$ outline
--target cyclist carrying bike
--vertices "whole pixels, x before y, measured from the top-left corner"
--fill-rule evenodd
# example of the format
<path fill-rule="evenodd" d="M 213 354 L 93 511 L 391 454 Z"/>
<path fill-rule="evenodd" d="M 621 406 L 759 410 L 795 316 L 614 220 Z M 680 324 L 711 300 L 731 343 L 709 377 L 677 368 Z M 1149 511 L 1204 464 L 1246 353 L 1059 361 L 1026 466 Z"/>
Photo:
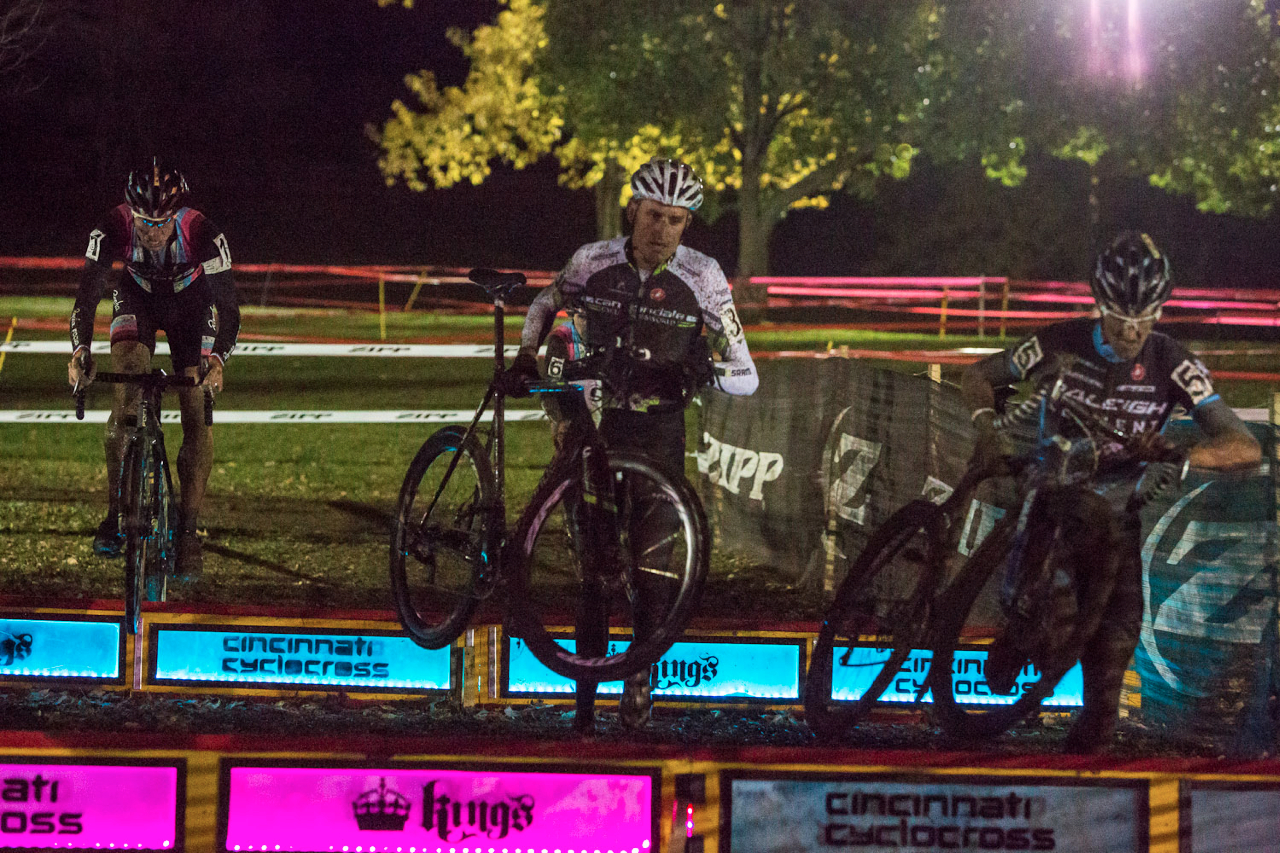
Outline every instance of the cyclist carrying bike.
<path fill-rule="evenodd" d="M 1009 450 L 1005 438 L 994 428 L 996 388 L 1038 376 L 1065 356 L 1069 359 L 1063 378 L 1066 396 L 1082 403 L 1110 425 L 1130 436 L 1142 435 L 1140 450 L 1167 457 L 1178 450 L 1160 433 L 1177 404 L 1189 411 L 1205 436 L 1201 442 L 1182 450 L 1192 466 L 1220 470 L 1253 466 L 1261 459 L 1260 445 L 1213 388 L 1208 369 L 1179 342 L 1153 329 L 1171 292 L 1170 264 L 1148 235 L 1126 231 L 1097 256 L 1090 287 L 1101 317 L 1066 320 L 1042 329 L 1011 348 L 969 366 L 963 374 L 961 390 L 976 429 L 975 463 L 994 467 Z M 1137 512 L 1123 508 L 1134 481 L 1121 483 L 1100 484 L 1116 519 L 1110 540 L 1119 557 L 1116 582 L 1100 627 L 1081 655 L 1084 680 L 1084 708 L 1067 737 L 1066 750 L 1085 754 L 1106 748 L 1116 727 L 1123 675 L 1139 639 L 1143 615 L 1141 529 Z M 1102 449 L 1103 458 L 1122 450 L 1116 445 Z"/>
<path fill-rule="evenodd" d="M 112 361 L 119 373 L 148 373 L 158 330 L 166 332 L 174 373 L 197 377 L 202 366 L 208 365 L 201 387 L 179 389 L 183 443 L 178 456 L 181 508 L 177 550 L 177 575 L 192 580 L 202 572 L 203 560 L 196 525 L 213 459 L 212 433 L 204 418 L 204 389 L 217 394 L 224 385 L 223 368 L 237 341 L 240 319 L 227 240 L 206 216 L 187 205 L 189 188 L 182 174 L 155 157 L 129 174 L 124 203 L 112 209 L 91 233 L 70 326 L 73 353 L 67 369 L 71 386 L 91 384 L 97 370 L 90 352 L 96 309 L 106 287 L 110 286 L 113 306 L 110 338 Z M 141 390 L 121 384 L 116 391 L 104 441 L 108 478 L 108 514 L 94 533 L 94 551 L 108 557 L 120 556 L 124 540 L 118 526 L 118 495 L 126 413 L 136 413 Z M 112 263 L 122 261 L 123 272 L 111 283 Z"/>
<path fill-rule="evenodd" d="M 519 392 L 527 381 L 538 378 L 536 355 L 562 308 L 572 316 L 568 332 L 558 331 L 556 358 L 561 351 L 590 370 L 602 371 L 617 395 L 604 401 L 599 430 L 609 448 L 638 450 L 675 472 L 683 473 L 686 448 L 684 410 L 692 392 L 707 384 L 732 395 L 752 395 L 759 381 L 725 276 L 717 261 L 680 243 L 703 198 L 703 185 L 693 169 L 679 160 L 653 158 L 631 176 L 632 197 L 625 211 L 632 235 L 582 246 L 553 282 L 531 304 L 523 330 L 520 351 L 508 372 L 510 390 Z M 651 712 L 649 673 L 643 672 L 626 681 L 619 714 L 625 726 L 638 729 L 648 722 Z M 578 726 L 590 728 L 595 686 L 579 685 Z M 662 589 L 640 587 L 641 601 L 659 599 Z M 634 631 L 642 637 L 649 629 L 640 613 Z M 588 378 L 567 368 L 563 375 L 569 379 Z"/>

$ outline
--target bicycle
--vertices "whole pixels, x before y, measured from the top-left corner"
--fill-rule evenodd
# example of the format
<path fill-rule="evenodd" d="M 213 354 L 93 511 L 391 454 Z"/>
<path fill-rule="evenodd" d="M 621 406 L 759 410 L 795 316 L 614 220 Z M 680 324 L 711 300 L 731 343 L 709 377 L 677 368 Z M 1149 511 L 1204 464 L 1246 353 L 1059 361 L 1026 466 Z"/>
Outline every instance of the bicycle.
<path fill-rule="evenodd" d="M 945 577 L 951 532 L 955 529 L 981 477 L 972 470 L 964 475 L 959 486 L 940 505 L 919 497 L 902 506 L 874 531 L 840 584 L 820 626 L 804 683 L 803 702 L 806 723 L 821 736 L 834 736 L 850 728 L 874 708 L 890 684 L 903 677 L 902 668 L 913 651 L 926 646 L 935 594 Z M 836 666 L 841 667 L 842 683 L 837 691 L 834 676 Z M 918 694 L 918 684 L 908 675 L 914 687 L 896 693 Z"/>
<path fill-rule="evenodd" d="M 417 453 L 405 476 L 392 526 L 389 566 L 394 605 L 404 629 L 416 643 L 430 649 L 445 647 L 461 636 L 480 602 L 496 596 L 502 604 L 505 629 L 552 671 L 569 679 L 599 682 L 622 679 L 654 664 L 680 635 L 699 598 L 709 563 L 709 533 L 700 500 L 682 473 L 668 472 L 642 454 L 606 450 L 590 416 L 575 418 L 513 528 L 507 524 L 503 385 L 505 300 L 526 283 L 524 275 L 476 268 L 467 275 L 494 303 L 494 375 L 468 427 L 447 426 L 432 434 Z M 636 627 L 646 604 L 661 604 L 651 628 L 627 644 L 608 641 L 609 627 Z M 581 383 L 547 380 L 531 384 L 527 391 L 538 394 L 581 394 Z M 565 602 L 572 602 L 576 629 L 573 651 L 559 641 L 551 626 L 564 624 Z M 657 586 L 660 594 L 642 603 L 643 591 Z M 483 415 L 492 410 L 492 426 L 481 431 Z M 600 391 L 608 398 L 611 383 L 602 380 Z"/>
<path fill-rule="evenodd" d="M 1001 419 L 1005 429 L 1016 429 L 1018 421 L 1038 425 L 1034 447 L 1010 461 L 1019 497 L 1013 510 L 998 522 L 945 589 L 936 607 L 929 680 L 936 717 L 946 733 L 965 739 L 991 738 L 1036 712 L 1078 660 L 1099 627 L 1118 575 L 1117 517 L 1108 502 L 1089 487 L 1101 476 L 1137 473 L 1144 462 L 1148 465 L 1127 497 L 1126 515 L 1137 513 L 1145 503 L 1184 480 L 1189 464 L 1184 452 L 1173 448 L 1143 450 L 1144 437 L 1115 431 L 1085 406 L 1064 396 L 1060 378 Z M 957 651 L 975 634 L 993 636 L 982 671 L 993 693 L 990 702 L 957 702 L 953 676 Z M 983 590 L 998 582 L 996 614 L 982 613 Z M 1120 445 L 1121 451 L 1104 456 L 1101 451 L 1106 444 Z M 1092 563 L 1087 574 L 1078 570 Z"/>
<path fill-rule="evenodd" d="M 142 602 L 165 602 L 175 561 L 178 510 L 165 448 L 160 414 L 162 393 L 169 388 L 196 387 L 202 379 L 188 376 L 172 376 L 157 368 L 147 373 L 96 372 L 93 382 L 136 385 L 142 389 L 137 412 L 124 418 L 126 434 L 118 487 L 119 529 L 124 534 L 125 590 L 125 621 L 127 633 L 136 635 L 141 627 Z M 76 402 L 76 418 L 83 421 L 87 386 L 78 386 L 72 392 Z M 213 405 L 212 395 L 205 392 L 205 424 L 211 426 Z"/>
<path fill-rule="evenodd" d="M 892 683 L 896 694 L 920 700 L 932 689 L 935 712 L 948 732 L 973 738 L 1002 731 L 1035 711 L 1072 664 L 1096 629 L 1115 578 L 1114 558 L 1089 587 L 1075 612 L 1058 614 L 1069 630 L 1050 648 L 1034 649 L 1036 658 L 1055 663 L 1037 677 L 1020 679 L 1021 696 L 1008 702 L 967 708 L 956 700 L 950 676 L 962 637 L 976 634 L 969 614 L 984 598 L 979 595 L 1000 566 L 1003 607 L 1022 613 L 1016 624 L 1025 634 L 1005 649 L 1033 645 L 1044 601 L 1062 601 L 1075 591 L 1073 578 L 1049 573 L 1067 561 L 1060 554 L 1064 541 L 1079 549 L 1109 550 L 1079 531 L 1064 531 L 1064 503 L 1102 501 L 1085 487 L 1098 473 L 1098 446 L 1103 442 L 1130 442 L 1082 406 L 1064 397 L 1061 376 L 1065 364 L 1029 398 L 1000 420 L 1002 429 L 1034 422 L 1038 431 L 1031 451 L 1008 460 L 1008 473 L 1019 475 L 1016 510 L 1003 516 L 958 571 L 952 572 L 964 512 L 980 485 L 997 473 L 970 466 L 951 495 L 939 506 L 920 498 L 905 505 L 876 530 L 842 582 L 822 624 L 805 682 L 805 720 L 819 734 L 830 737 L 847 729 L 869 712 Z M 1148 500 L 1172 482 L 1165 469 L 1145 482 L 1139 500 Z M 914 650 L 932 654 L 927 675 L 902 670 Z M 833 675 L 838 662 L 850 684 L 834 692 Z M 1049 596 L 1046 583 L 1065 580 L 1069 586 Z M 1136 460 L 1123 459 L 1107 466 L 1113 470 Z M 1109 509 L 1094 507 L 1103 518 L 1112 518 Z"/>

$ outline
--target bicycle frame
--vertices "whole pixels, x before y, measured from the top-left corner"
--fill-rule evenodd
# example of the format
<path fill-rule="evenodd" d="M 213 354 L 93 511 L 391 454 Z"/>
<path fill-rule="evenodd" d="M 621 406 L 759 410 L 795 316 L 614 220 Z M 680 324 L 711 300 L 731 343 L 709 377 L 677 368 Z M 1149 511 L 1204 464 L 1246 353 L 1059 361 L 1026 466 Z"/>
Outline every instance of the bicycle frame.
<path fill-rule="evenodd" d="M 144 374 L 99 372 L 94 380 L 106 383 L 138 386 L 141 391 L 135 412 L 125 417 L 124 427 L 128 432 L 122 450 L 117 482 L 121 493 L 131 481 L 141 497 L 145 482 L 153 477 L 155 484 L 147 500 L 131 506 L 122 493 L 117 495 L 116 503 L 122 519 L 120 527 L 126 538 L 126 620 L 130 634 L 137 631 L 142 598 L 164 601 L 173 552 L 153 553 L 144 550 L 135 565 L 131 542 L 151 542 L 151 548 L 171 546 L 171 541 L 157 542 L 156 527 L 172 532 L 175 518 L 173 484 L 164 443 L 161 419 L 161 399 L 165 389 L 175 387 L 196 387 L 200 380 L 189 376 L 171 376 L 158 368 Z M 77 419 L 83 419 L 86 388 L 78 387 L 74 390 Z M 212 398 L 206 395 L 205 424 L 212 422 Z M 167 503 L 160 499 L 161 492 L 169 497 Z M 158 460 L 158 470 L 153 470 L 153 460 Z M 137 470 L 129 470 L 131 461 Z"/>
<path fill-rule="evenodd" d="M 477 433 L 485 412 L 492 406 L 492 428 L 485 438 L 484 447 L 492 465 L 496 490 L 495 498 L 488 512 L 499 542 L 506 543 L 508 529 L 506 515 L 505 466 L 505 395 L 501 383 L 506 368 L 505 345 L 505 295 L 523 284 L 523 275 L 518 279 L 493 272 L 489 287 L 480 281 L 475 282 L 488 290 L 492 286 L 494 313 L 493 333 L 494 351 L 492 379 L 464 434 L 460 446 Z M 588 460 L 596 448 L 603 453 L 604 446 L 595 429 L 574 431 L 580 438 L 557 451 L 557 456 L 582 454 Z M 527 389 L 529 394 L 581 392 L 582 385 L 569 381 L 544 380 L 530 384 Z M 452 476 L 461 454 L 451 459 L 444 478 L 428 506 L 428 514 L 435 505 L 448 477 Z M 488 278 L 490 271 L 479 271 L 477 278 Z M 588 488 L 592 486 L 593 477 L 586 477 Z M 588 472 L 592 470 L 591 464 L 587 463 Z M 500 551 L 495 557 L 502 559 Z"/>

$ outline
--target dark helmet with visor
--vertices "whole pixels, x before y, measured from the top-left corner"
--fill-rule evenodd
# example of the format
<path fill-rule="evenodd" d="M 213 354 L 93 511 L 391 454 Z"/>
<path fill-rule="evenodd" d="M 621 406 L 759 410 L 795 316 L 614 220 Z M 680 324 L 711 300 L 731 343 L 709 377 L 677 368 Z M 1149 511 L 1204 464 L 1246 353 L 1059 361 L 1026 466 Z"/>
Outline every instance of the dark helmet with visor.
<path fill-rule="evenodd" d="M 692 212 L 697 210 L 703 202 L 703 184 L 692 168 L 681 161 L 661 158 L 654 158 L 641 166 L 632 176 L 630 182 L 634 199 L 650 199 L 666 205 L 683 207 Z"/>
<path fill-rule="evenodd" d="M 125 195 L 126 203 L 136 215 L 149 219 L 163 219 L 171 216 L 184 206 L 189 192 L 187 182 L 181 173 L 165 164 L 157 157 L 152 157 L 150 162 L 134 170 L 129 174 Z"/>
<path fill-rule="evenodd" d="M 1100 307 L 1106 311 L 1133 316 L 1146 314 L 1158 308 L 1170 297 L 1172 285 L 1169 262 L 1146 233 L 1124 232 L 1097 257 L 1091 283 L 1092 295 Z"/>

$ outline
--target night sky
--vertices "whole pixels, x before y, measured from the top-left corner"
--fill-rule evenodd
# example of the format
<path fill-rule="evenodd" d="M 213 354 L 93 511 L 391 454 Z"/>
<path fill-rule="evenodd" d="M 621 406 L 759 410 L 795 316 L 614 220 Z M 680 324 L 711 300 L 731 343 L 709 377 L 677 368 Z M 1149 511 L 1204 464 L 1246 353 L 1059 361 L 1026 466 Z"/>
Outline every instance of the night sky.
<path fill-rule="evenodd" d="M 0 255 L 79 255 L 96 219 L 121 200 L 124 177 L 131 165 L 154 151 L 169 156 L 188 175 L 197 205 L 227 232 L 236 261 L 489 265 L 535 269 L 559 268 L 577 246 L 595 237 L 592 192 L 559 188 L 553 162 L 518 173 L 499 168 L 484 186 L 414 193 L 402 186 L 386 187 L 376 167 L 377 148 L 364 136 L 366 123 L 381 124 L 394 97 L 408 97 L 403 75 L 429 67 L 446 83 L 459 83 L 466 70 L 459 52 L 444 40 L 448 26 L 470 29 L 496 12 L 493 0 L 418 0 L 416 9 L 379 8 L 375 0 L 216 0 L 66 0 L 70 9 L 28 73 L 38 89 L 0 97 Z M 954 227 L 936 238 L 971 245 L 962 269 L 938 269 L 927 247 L 912 244 L 921 211 L 936 211 L 944 221 L 955 176 L 947 170 L 922 168 L 914 180 L 887 188 L 877 204 L 838 198 L 830 210 L 794 212 L 774 233 L 771 270 L 777 274 L 1002 273 L 985 267 L 982 248 L 1009 237 Z M 1273 286 L 1280 250 L 1278 217 L 1257 221 L 1197 215 L 1189 204 L 1130 181 L 1104 188 L 1109 227 L 1144 227 L 1163 238 L 1184 283 Z M 687 239 L 731 268 L 736 255 L 735 221 L 730 215 L 713 224 L 698 222 Z M 1021 272 L 1038 277 L 1083 276 L 1083 251 L 1028 260 Z M 1079 170 L 1048 162 L 1043 180 L 1056 181 L 1084 193 Z"/>

